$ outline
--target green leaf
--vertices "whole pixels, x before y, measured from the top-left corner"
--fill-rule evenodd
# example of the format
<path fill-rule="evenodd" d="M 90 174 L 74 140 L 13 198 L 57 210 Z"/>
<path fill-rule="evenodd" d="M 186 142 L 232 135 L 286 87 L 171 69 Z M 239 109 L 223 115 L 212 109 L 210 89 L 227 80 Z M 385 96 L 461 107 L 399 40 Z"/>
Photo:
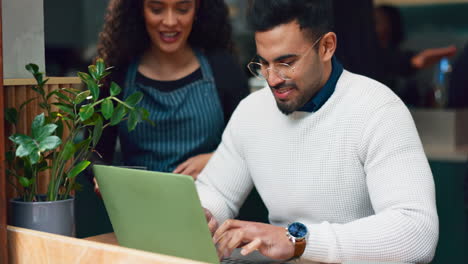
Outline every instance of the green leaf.
<path fill-rule="evenodd" d="M 34 74 L 34 78 L 35 78 L 38 85 L 37 88 L 39 93 L 44 96 L 45 95 L 45 91 L 44 91 L 42 86 L 43 82 L 43 73 L 39 72 Z"/>
<path fill-rule="evenodd" d="M 40 153 L 37 147 L 35 147 L 35 149 L 30 153 L 29 157 L 31 164 L 36 164 L 40 159 Z"/>
<path fill-rule="evenodd" d="M 75 97 L 74 104 L 81 104 L 85 99 L 86 101 L 86 98 L 90 96 L 91 92 L 92 91 L 87 90 L 85 91 L 84 91 L 80 93 Z"/>
<path fill-rule="evenodd" d="M 109 72 L 105 71 L 101 76 L 101 80 L 108 76 L 111 72 Z"/>
<path fill-rule="evenodd" d="M 136 126 L 140 120 L 140 115 L 136 112 L 138 111 L 131 111 L 129 115 L 129 119 L 127 124 L 128 128 L 128 131 L 130 131 L 134 130 Z"/>
<path fill-rule="evenodd" d="M 45 122 L 45 117 L 44 113 L 40 113 L 42 114 L 37 115 L 34 119 L 32 123 L 31 130 L 32 130 L 32 134 L 34 138 L 37 138 L 37 136 L 41 127 L 43 127 Z"/>
<path fill-rule="evenodd" d="M 121 88 L 117 83 L 113 82 L 112 82 L 110 86 L 111 97 L 112 96 L 116 96 L 120 94 L 122 89 Z"/>
<path fill-rule="evenodd" d="M 102 115 L 100 113 L 96 113 L 96 111 L 90 118 L 82 122 L 86 126 L 94 126 L 96 121 L 98 118 L 102 118 Z"/>
<path fill-rule="evenodd" d="M 18 157 L 23 157 L 27 156 L 31 153 L 34 148 L 34 146 L 28 145 L 19 145 L 16 150 L 15 155 Z M 25 147 L 28 146 L 30 147 Z"/>
<path fill-rule="evenodd" d="M 125 116 L 127 111 L 124 105 L 120 104 L 116 107 L 116 108 L 111 118 L 110 123 L 112 126 L 116 125 L 121 122 L 121 121 Z"/>
<path fill-rule="evenodd" d="M 31 98 L 22 103 L 19 108 L 20 111 L 28 104 L 32 101 L 37 99 L 39 97 L 34 97 L 32 98 Z"/>
<path fill-rule="evenodd" d="M 63 88 L 62 90 L 68 93 L 72 94 L 76 96 L 77 95 L 82 91 L 77 89 L 71 88 Z"/>
<path fill-rule="evenodd" d="M 95 147 L 98 143 L 101 137 L 103 129 L 103 121 L 101 117 L 100 117 L 96 120 L 95 125 L 93 131 L 93 146 Z"/>
<path fill-rule="evenodd" d="M 78 163 L 73 169 L 72 168 L 68 174 L 68 178 L 72 179 L 76 177 L 79 173 L 86 169 L 90 164 L 92 162 L 85 160 Z"/>
<path fill-rule="evenodd" d="M 49 80 L 49 78 L 46 79 L 40 83 L 41 86 L 45 85 Z"/>
<path fill-rule="evenodd" d="M 6 121 L 10 123 L 11 124 L 16 124 L 18 119 L 18 111 L 14 108 L 9 108 L 5 109 L 5 117 Z"/>
<path fill-rule="evenodd" d="M 155 126 L 155 124 L 150 118 L 149 120 L 150 114 L 145 108 L 138 108 L 138 110 L 142 119 L 143 120 L 149 123 L 151 124 L 149 125 Z"/>
<path fill-rule="evenodd" d="M 81 106 L 79 114 L 82 121 L 85 121 L 91 117 L 94 113 L 94 107 L 91 105 L 87 105 L 82 107 Z"/>
<path fill-rule="evenodd" d="M 47 104 L 43 102 L 42 102 L 38 104 L 40 105 L 39 106 L 43 109 L 47 109 Z"/>
<path fill-rule="evenodd" d="M 48 124 L 40 128 L 39 129 L 35 135 L 33 132 L 33 136 L 36 141 L 40 142 L 54 133 L 57 128 L 57 125 L 55 124 Z"/>
<path fill-rule="evenodd" d="M 125 101 L 128 105 L 133 106 L 137 105 L 141 100 L 143 98 L 143 94 L 140 92 L 136 92 L 134 93 L 128 97 L 127 98 Z"/>
<path fill-rule="evenodd" d="M 59 146 L 60 146 L 61 142 L 61 140 L 59 137 L 55 136 L 51 136 L 47 137 L 43 140 L 39 142 L 39 151 L 41 152 L 51 150 L 53 150 Z"/>
<path fill-rule="evenodd" d="M 98 76 L 101 77 L 105 70 L 105 65 L 103 59 L 99 58 L 98 60 L 97 58 L 96 65 L 96 71 Z"/>
<path fill-rule="evenodd" d="M 20 184 L 25 188 L 28 188 L 31 184 L 31 183 L 28 178 L 24 177 L 19 177 L 19 179 L 18 179 Z"/>
<path fill-rule="evenodd" d="M 92 81 L 87 84 L 88 85 L 88 89 L 90 90 L 93 97 L 93 100 L 96 101 L 99 97 L 99 93 L 100 91 L 98 85 L 95 81 Z"/>
<path fill-rule="evenodd" d="M 53 96 L 51 95 L 55 95 L 59 98 L 67 102 L 73 103 L 72 102 L 71 98 L 70 98 L 66 95 L 61 92 L 62 91 L 57 90 L 55 91 L 54 91 L 50 93 L 49 93 L 48 97 Z"/>
<path fill-rule="evenodd" d="M 85 148 L 88 148 L 90 143 L 92 139 L 93 138 L 89 137 L 88 138 L 76 144 L 75 145 L 75 149 L 76 151 L 80 151 Z"/>
<path fill-rule="evenodd" d="M 30 137 L 26 135 L 20 134 L 15 134 L 9 137 L 9 139 L 15 143 L 19 145 L 29 144 L 31 142 L 35 143 L 34 142 L 34 140 Z"/>
<path fill-rule="evenodd" d="M 83 82 L 87 83 L 86 84 L 93 80 L 89 74 L 82 72 L 78 72 L 77 74 Z"/>
<path fill-rule="evenodd" d="M 114 111 L 114 107 L 113 103 L 110 98 L 107 98 L 102 102 L 101 107 L 101 111 L 105 119 L 107 120 L 112 117 Z"/>
<path fill-rule="evenodd" d="M 63 160 L 68 160 L 73 157 L 73 156 L 76 151 L 76 149 L 73 143 L 69 141 L 65 144 L 65 145 L 62 151 L 63 151 L 62 156 L 63 154 Z"/>
<path fill-rule="evenodd" d="M 97 74 L 97 70 L 95 65 L 89 65 L 88 67 L 88 71 L 92 78 L 92 79 L 96 80 L 95 81 L 99 79 L 98 77 L 100 77 Z"/>
<path fill-rule="evenodd" d="M 63 121 L 60 119 L 58 119 L 55 124 L 57 125 L 56 134 L 59 138 L 62 138 L 63 134 L 64 126 Z"/>
<path fill-rule="evenodd" d="M 39 67 L 36 64 L 30 63 L 25 66 L 26 70 L 28 70 L 32 75 L 33 73 L 33 75 L 39 71 Z"/>
<path fill-rule="evenodd" d="M 75 115 L 75 114 L 71 105 L 60 103 L 54 103 L 55 106 L 65 113 L 66 113 L 72 116 L 73 118 Z"/>

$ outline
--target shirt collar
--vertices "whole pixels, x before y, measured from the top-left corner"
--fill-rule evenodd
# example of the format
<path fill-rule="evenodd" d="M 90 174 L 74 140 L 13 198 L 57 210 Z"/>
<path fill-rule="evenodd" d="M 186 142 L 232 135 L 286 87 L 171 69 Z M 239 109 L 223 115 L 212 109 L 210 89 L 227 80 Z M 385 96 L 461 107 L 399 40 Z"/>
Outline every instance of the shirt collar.
<path fill-rule="evenodd" d="M 335 90 L 337 82 L 343 71 L 343 66 L 334 55 L 332 58 L 332 71 L 328 80 L 324 86 L 302 107 L 297 111 L 314 112 L 319 110 L 331 96 Z"/>

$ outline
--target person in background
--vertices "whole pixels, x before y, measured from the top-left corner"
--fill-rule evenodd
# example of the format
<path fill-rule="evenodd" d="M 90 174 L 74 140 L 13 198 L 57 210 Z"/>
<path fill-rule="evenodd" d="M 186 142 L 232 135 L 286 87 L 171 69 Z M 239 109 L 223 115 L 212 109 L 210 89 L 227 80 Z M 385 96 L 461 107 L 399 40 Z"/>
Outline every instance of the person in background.
<path fill-rule="evenodd" d="M 396 79 L 399 77 L 408 77 L 420 70 L 431 66 L 435 64 L 445 57 L 451 57 L 456 54 L 457 49 L 454 45 L 438 48 L 431 48 L 425 49 L 419 52 L 410 51 L 401 49 L 401 45 L 405 38 L 405 34 L 404 30 L 402 17 L 398 8 L 390 5 L 380 5 L 375 8 L 374 12 L 375 20 L 375 24 L 378 40 L 380 47 L 380 55 L 382 66 L 382 75 L 379 80 L 393 89 L 396 89 Z M 409 87 L 405 87 L 402 92 L 398 92 L 399 96 L 406 102 L 410 104 L 415 104 L 415 99 L 418 95 L 416 90 Z"/>
<path fill-rule="evenodd" d="M 241 254 L 246 255 L 256 250 L 268 257 L 281 260 L 299 258 L 300 262 L 342 263 L 348 261 L 366 261 L 428 263 L 433 258 L 438 239 L 438 219 L 435 200 L 435 189 L 432 174 L 411 115 L 401 100 L 386 86 L 369 78 L 349 72 L 343 68 L 334 55 L 338 38 L 332 30 L 332 8 L 330 0 L 252 0 L 247 17 L 255 33 L 257 58 L 248 65 L 253 75 L 267 80 L 269 86 L 250 95 L 239 104 L 224 132 L 221 144 L 195 182 L 220 257 L 229 256 L 235 248 L 242 247 Z M 234 220 L 240 206 L 254 185 L 269 210 L 270 224 Z"/>
<path fill-rule="evenodd" d="M 140 91 L 145 95 L 139 105 L 150 111 L 150 118 L 156 125 L 142 123 L 132 132 L 127 132 L 126 124 L 106 129 L 97 150 L 105 162 L 112 163 L 116 140 L 120 138 L 123 165 L 132 166 L 142 166 L 152 170 L 190 175 L 195 179 L 206 164 L 221 140 L 221 135 L 230 116 L 240 100 L 248 94 L 248 86 L 245 76 L 234 55 L 227 5 L 222 0 L 113 0 L 109 3 L 103 30 L 99 36 L 98 56 L 104 59 L 107 65 L 114 66 L 110 79 L 119 84 L 123 89 L 123 98 L 134 91 Z"/>

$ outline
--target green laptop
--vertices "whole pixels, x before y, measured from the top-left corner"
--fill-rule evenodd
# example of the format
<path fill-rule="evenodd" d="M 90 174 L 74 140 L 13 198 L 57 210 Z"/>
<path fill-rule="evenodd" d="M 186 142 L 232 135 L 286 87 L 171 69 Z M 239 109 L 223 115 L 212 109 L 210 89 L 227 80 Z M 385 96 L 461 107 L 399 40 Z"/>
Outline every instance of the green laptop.
<path fill-rule="evenodd" d="M 219 263 L 215 248 L 193 180 L 190 176 L 100 165 L 95 165 L 93 169 L 108 213 L 118 241 L 120 245 L 132 248 L 212 263 Z"/>

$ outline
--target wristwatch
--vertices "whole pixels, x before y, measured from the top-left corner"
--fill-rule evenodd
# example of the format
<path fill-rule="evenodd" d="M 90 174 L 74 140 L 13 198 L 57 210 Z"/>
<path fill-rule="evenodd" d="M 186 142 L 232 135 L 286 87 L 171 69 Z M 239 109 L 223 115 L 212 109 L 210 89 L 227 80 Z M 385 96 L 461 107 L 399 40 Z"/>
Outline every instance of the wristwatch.
<path fill-rule="evenodd" d="M 289 239 L 293 244 L 295 249 L 294 252 L 292 259 L 297 258 L 299 258 L 304 252 L 306 245 L 306 238 L 308 234 L 308 232 L 307 227 L 303 224 L 299 222 L 294 222 L 290 224 L 289 224 L 286 229 L 286 234 Z"/>

